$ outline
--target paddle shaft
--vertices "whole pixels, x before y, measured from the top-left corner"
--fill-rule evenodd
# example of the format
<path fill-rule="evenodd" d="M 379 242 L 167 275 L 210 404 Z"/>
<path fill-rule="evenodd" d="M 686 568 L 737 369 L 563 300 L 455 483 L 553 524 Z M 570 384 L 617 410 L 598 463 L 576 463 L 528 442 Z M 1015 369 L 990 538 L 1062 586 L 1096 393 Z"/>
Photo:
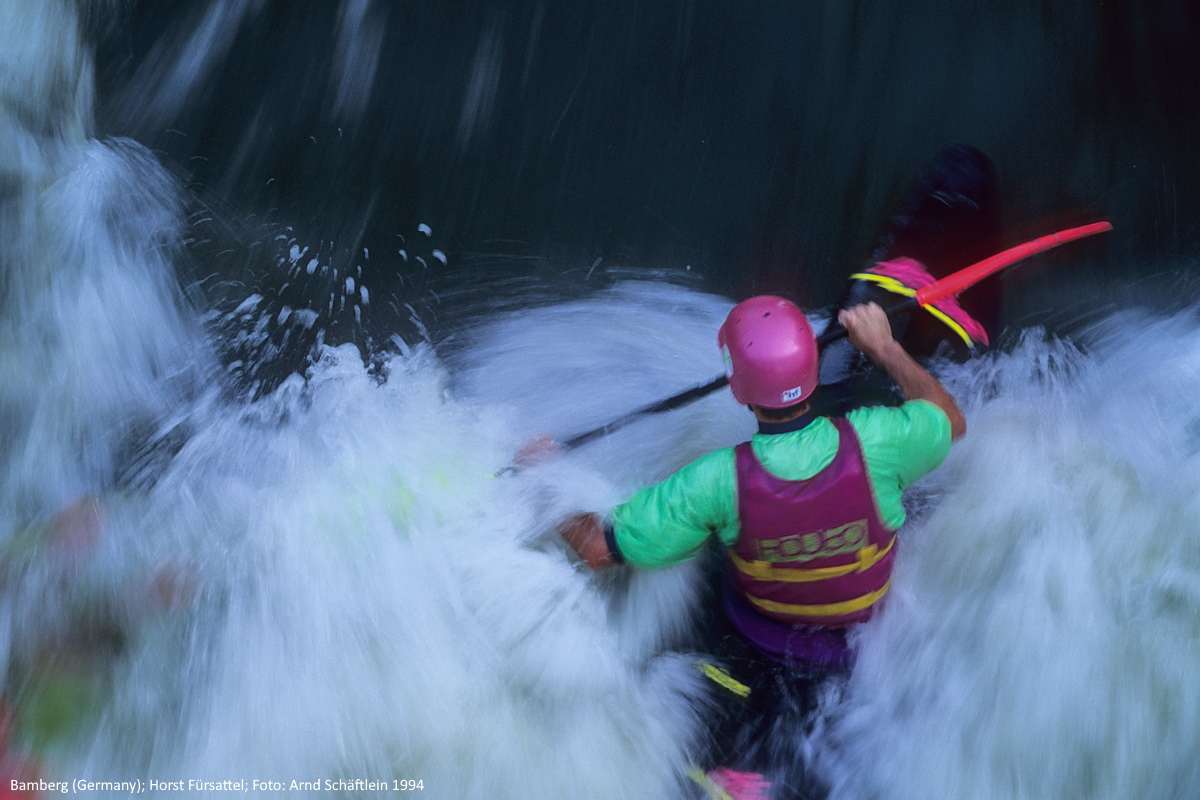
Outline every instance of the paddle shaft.
<path fill-rule="evenodd" d="M 957 294 L 989 276 L 1033 255 L 1077 239 L 1112 230 L 1112 225 L 1107 222 L 1099 222 L 1043 236 L 1008 249 L 953 273 L 916 291 L 916 295 L 884 309 L 889 315 L 927 305 Z M 621 428 L 643 416 L 672 410 L 691 403 L 727 385 L 729 377 L 721 375 L 706 383 L 630 412 L 604 425 L 574 437 L 562 443 L 563 449 L 574 449 Z M 847 331 L 832 319 L 826 330 L 816 340 L 819 349 L 847 335 Z"/>

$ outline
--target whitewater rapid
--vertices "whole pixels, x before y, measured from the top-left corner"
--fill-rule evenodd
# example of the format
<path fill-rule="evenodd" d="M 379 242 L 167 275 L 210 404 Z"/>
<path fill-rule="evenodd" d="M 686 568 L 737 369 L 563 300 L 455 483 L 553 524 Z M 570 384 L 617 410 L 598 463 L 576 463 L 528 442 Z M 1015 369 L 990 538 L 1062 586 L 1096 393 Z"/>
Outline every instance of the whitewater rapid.
<path fill-rule="evenodd" d="M 702 587 L 696 569 L 595 578 L 577 565 L 550 531 L 562 513 L 603 509 L 700 452 L 745 437 L 750 421 L 726 396 L 634 425 L 604 442 L 512 477 L 493 477 L 527 437 L 576 433 L 605 410 L 623 411 L 662 394 L 664 372 L 691 386 L 714 367 L 711 334 L 730 301 L 670 286 L 639 284 L 489 323 L 448 363 L 426 344 L 387 359 L 384 375 L 369 374 L 353 347 L 325 349 L 310 371 L 252 405 L 194 407 L 192 434 L 151 488 L 114 499 L 90 585 L 129 584 L 166 562 L 181 565 L 194 589 L 185 606 L 140 619 L 128 651 L 113 663 L 103 708 L 52 769 L 63 776 L 195 775 L 206 779 L 420 779 L 432 797 L 686 797 L 689 754 L 702 734 L 703 689 L 687 649 Z M 1140 335 L 1088 339 L 1086 349 L 1030 331 L 1007 352 L 944 373 L 970 418 L 971 432 L 910 496 L 912 513 L 889 604 L 859 637 L 860 667 L 809 739 L 796 731 L 795 748 L 831 784 L 833 797 L 1182 797 L 1196 784 L 1197 626 L 1196 415 L 1190 407 L 1200 329 L 1189 312 L 1166 320 L 1122 317 L 1109 323 Z M 1149 363 L 1144 347 L 1170 337 L 1178 355 Z"/>
<path fill-rule="evenodd" d="M 606 509 L 701 454 L 752 434 L 753 419 L 723 392 L 514 475 L 496 477 L 523 444 L 541 434 L 563 439 L 720 373 L 714 333 L 734 300 L 662 281 L 625 281 L 565 303 L 504 297 L 503 312 L 463 320 L 449 339 L 396 339 L 365 359 L 355 346 L 318 345 L 308 365 L 256 400 L 238 391 L 209 322 L 221 312 L 179 286 L 187 230 L 185 190 L 136 142 L 95 140 L 90 130 L 90 73 L 84 47 L 61 33 L 70 4 L 0 6 L 9 76 L 0 140 L 9 173 L 0 209 L 4 229 L 0 409 L 0 655 L 5 661 L 4 696 L 17 708 L 66 708 L 65 722 L 37 741 L 15 740 L 47 780 L 133 781 L 177 782 L 279 781 L 269 795 L 379 797 L 368 782 L 421 781 L 424 798 L 689 798 L 688 768 L 703 739 L 707 691 L 691 653 L 704 590 L 698 567 L 594 576 L 576 563 L 552 530 L 567 512 Z M 970 429 L 944 466 L 914 488 L 889 604 L 858 636 L 859 668 L 826 705 L 812 734 L 781 732 L 779 746 L 819 773 L 837 798 L 1187 798 L 1199 784 L 1200 508 L 1200 323 L 1194 306 L 1165 317 L 1119 308 L 1072 340 L 1012 331 L 999 352 L 959 367 L 938 366 L 968 416 Z M 283 311 L 247 296 L 249 329 Z M 64 506 L 77 509 L 57 539 L 49 529 Z"/>

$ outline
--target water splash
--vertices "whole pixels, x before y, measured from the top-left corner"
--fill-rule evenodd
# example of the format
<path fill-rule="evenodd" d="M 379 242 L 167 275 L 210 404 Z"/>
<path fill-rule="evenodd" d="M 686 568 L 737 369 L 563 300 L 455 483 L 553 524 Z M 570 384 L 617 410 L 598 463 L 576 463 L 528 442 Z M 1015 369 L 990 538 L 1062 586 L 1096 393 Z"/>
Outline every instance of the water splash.
<path fill-rule="evenodd" d="M 1104 321 L 1104 330 L 1120 333 L 1089 337 L 1087 356 L 1068 343 L 1028 336 L 1012 352 L 981 366 L 960 385 L 977 387 L 967 397 L 971 431 L 926 489 L 937 496 L 936 509 L 908 529 L 890 606 L 863 634 L 859 669 L 831 725 L 827 769 L 835 778 L 834 797 L 1180 797 L 1194 789 L 1200 740 L 1192 723 L 1200 706 L 1200 686 L 1193 671 L 1200 620 L 1200 596 L 1194 591 L 1200 560 L 1194 502 L 1200 483 L 1190 396 L 1197 390 L 1196 346 L 1200 332 L 1191 311 L 1163 321 L 1130 314 Z"/>
<path fill-rule="evenodd" d="M 16 526 L 81 493 L 107 489 L 139 470 L 145 441 L 163 436 L 180 421 L 170 421 L 182 399 L 195 392 L 211 367 L 207 351 L 174 280 L 172 258 L 180 245 L 180 190 L 144 149 L 128 140 L 89 141 L 90 67 L 82 40 L 61 34 L 74 30 L 70 4 L 6 4 L 0 26 L 15 46 L 6 49 L 9 75 L 26 77 L 4 84 L 6 114 L 0 121 L 0 148 L 11 154 L 0 211 L 0 227 L 5 232 L 0 361 L 6 383 L 0 391 L 0 454 L 9 467 L 0 481 L 5 521 Z"/>

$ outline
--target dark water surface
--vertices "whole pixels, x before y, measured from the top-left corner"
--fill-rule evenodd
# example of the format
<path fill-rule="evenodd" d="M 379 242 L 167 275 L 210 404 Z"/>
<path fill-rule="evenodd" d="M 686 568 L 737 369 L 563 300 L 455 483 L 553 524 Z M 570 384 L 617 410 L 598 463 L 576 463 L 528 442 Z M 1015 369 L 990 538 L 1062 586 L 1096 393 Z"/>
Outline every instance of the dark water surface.
<path fill-rule="evenodd" d="M 946 141 L 968 141 L 991 155 L 999 169 L 1008 224 L 1005 245 L 1076 223 L 1110 217 L 1118 233 L 1044 259 L 1010 279 L 1013 313 L 1045 317 L 1116 282 L 1194 269 L 1197 247 L 1200 108 L 1192 100 L 1200 72 L 1200 9 L 1182 0 L 1052 3 L 1015 0 L 998 4 L 684 1 L 580 3 L 191 0 L 126 4 L 99 16 L 98 123 L 102 134 L 129 136 L 149 146 L 194 186 L 199 200 L 194 237 L 224 257 L 201 259 L 225 279 L 272 282 L 263 249 L 280 226 L 346 273 L 356 268 L 396 306 L 435 304 L 484 280 L 516 279 L 577 291 L 603 283 L 608 269 L 660 270 L 734 297 L 768 291 L 790 294 L 809 308 L 833 301 L 847 271 L 862 261 L 918 167 Z M 326 288 L 292 287 L 293 294 L 323 296 Z"/>

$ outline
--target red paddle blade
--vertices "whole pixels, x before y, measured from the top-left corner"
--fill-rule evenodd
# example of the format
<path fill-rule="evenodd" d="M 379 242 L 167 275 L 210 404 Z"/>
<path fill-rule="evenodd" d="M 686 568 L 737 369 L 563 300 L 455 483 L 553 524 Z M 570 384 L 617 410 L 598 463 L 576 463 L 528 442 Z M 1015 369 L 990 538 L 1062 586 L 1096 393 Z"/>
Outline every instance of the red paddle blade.
<path fill-rule="evenodd" d="M 949 275 L 944 278 L 917 291 L 915 298 L 918 305 L 927 305 L 949 296 L 955 295 L 992 274 L 1028 257 L 1071 241 L 1111 230 L 1113 226 L 1105 221 L 1068 229 L 1017 245 Z"/>

